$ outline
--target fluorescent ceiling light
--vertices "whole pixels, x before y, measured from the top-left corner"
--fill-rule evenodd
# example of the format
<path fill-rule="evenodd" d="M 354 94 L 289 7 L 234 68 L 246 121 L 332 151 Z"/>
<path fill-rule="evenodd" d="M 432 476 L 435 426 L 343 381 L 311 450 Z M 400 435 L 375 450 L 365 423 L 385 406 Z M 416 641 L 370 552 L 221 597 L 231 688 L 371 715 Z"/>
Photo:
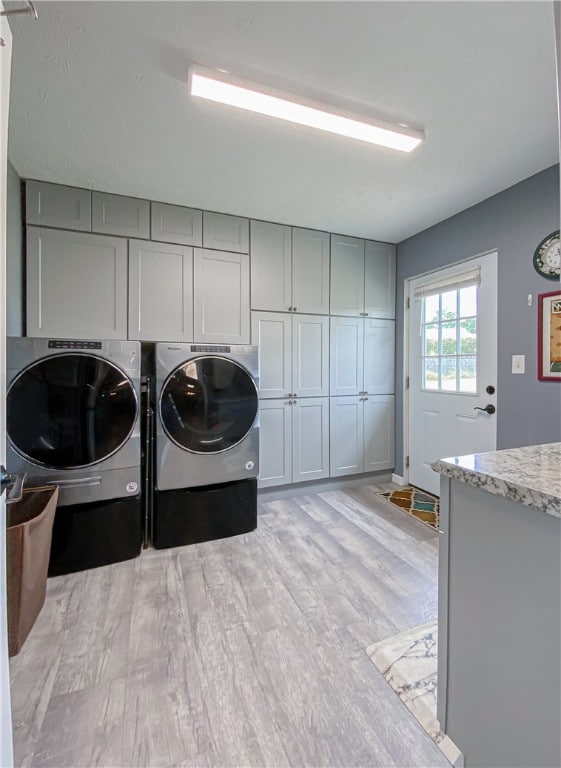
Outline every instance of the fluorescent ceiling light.
<path fill-rule="evenodd" d="M 194 66 L 190 71 L 190 91 L 191 95 L 299 124 L 405 152 L 411 152 L 424 138 L 424 133 L 419 130 L 342 111 L 323 103 L 289 95 L 284 95 L 258 84 L 246 83 L 225 73 Z"/>

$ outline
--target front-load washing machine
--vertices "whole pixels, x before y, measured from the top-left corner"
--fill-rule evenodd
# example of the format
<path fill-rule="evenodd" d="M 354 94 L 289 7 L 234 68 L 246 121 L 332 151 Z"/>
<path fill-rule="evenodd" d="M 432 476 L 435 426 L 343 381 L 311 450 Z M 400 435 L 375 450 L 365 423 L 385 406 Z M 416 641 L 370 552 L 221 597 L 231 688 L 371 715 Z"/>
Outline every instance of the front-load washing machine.
<path fill-rule="evenodd" d="M 153 528 L 153 542 L 156 547 L 172 546 L 242 533 L 255 528 L 257 517 L 256 487 L 259 468 L 258 369 L 258 349 L 254 346 L 157 343 L 156 348 L 156 391 L 157 409 L 156 444 L 156 487 Z"/>
<path fill-rule="evenodd" d="M 7 465 L 10 473 L 27 473 L 26 485 L 58 485 L 59 501 L 54 525 L 49 572 L 53 575 L 88 568 L 134 557 L 140 552 L 142 530 L 140 500 L 140 343 L 131 341 L 97 340 L 67 340 L 25 337 L 7 339 Z"/>

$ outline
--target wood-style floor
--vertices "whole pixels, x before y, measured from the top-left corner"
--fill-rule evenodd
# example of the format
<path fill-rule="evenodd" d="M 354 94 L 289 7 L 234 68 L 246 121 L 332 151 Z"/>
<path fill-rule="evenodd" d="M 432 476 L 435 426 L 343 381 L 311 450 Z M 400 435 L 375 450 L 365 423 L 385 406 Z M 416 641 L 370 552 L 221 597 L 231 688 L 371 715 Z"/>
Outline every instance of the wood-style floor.
<path fill-rule="evenodd" d="M 397 697 L 364 652 L 369 644 L 436 617 L 437 533 L 376 498 L 376 485 L 347 490 L 261 503 L 258 531 L 244 536 L 172 550 L 149 551 L 133 561 L 49 580 L 46 606 L 20 654 L 11 663 L 16 766 L 449 766 L 443 755 Z"/>

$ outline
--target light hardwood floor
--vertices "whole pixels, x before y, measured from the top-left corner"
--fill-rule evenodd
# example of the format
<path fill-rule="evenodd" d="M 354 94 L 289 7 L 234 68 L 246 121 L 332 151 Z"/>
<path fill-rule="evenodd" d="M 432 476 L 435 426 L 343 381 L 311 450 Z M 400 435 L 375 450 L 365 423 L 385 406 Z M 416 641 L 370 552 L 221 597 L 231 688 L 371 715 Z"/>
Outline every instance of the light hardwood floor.
<path fill-rule="evenodd" d="M 258 531 L 239 537 L 166 551 L 150 550 L 134 561 L 49 580 L 46 604 L 21 653 L 11 663 L 16 766 L 449 766 L 442 754 L 397 697 L 364 652 L 369 644 L 436 617 L 437 534 L 376 498 L 377 485 L 261 503 Z"/>

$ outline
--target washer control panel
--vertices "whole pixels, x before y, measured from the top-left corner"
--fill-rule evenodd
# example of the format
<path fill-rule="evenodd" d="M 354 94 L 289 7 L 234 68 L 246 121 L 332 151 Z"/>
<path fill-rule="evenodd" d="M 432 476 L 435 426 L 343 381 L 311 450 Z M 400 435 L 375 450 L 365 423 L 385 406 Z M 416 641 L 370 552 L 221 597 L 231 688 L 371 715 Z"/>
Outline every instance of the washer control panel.
<path fill-rule="evenodd" d="M 102 350 L 102 343 L 98 341 L 82 341 L 60 340 L 49 340 L 48 345 L 48 349 L 89 349 Z"/>

